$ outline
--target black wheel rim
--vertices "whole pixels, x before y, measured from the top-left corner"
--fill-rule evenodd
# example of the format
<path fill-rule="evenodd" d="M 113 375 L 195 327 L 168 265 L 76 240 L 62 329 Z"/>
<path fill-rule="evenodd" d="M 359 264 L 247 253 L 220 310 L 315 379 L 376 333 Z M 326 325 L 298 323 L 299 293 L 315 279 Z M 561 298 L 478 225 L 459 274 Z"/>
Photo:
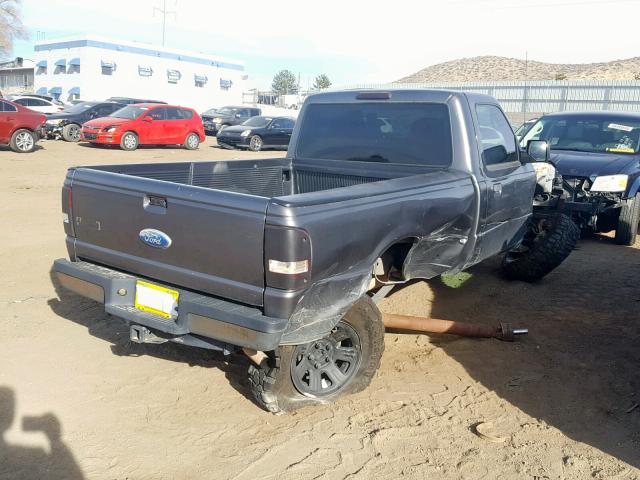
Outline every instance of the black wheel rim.
<path fill-rule="evenodd" d="M 297 346 L 294 352 L 291 368 L 291 376 L 295 387 L 303 395 L 315 398 L 328 396 L 344 388 L 351 382 L 359 367 L 362 354 L 360 340 L 355 330 L 348 324 L 340 321 L 328 336 L 316 341 Z"/>

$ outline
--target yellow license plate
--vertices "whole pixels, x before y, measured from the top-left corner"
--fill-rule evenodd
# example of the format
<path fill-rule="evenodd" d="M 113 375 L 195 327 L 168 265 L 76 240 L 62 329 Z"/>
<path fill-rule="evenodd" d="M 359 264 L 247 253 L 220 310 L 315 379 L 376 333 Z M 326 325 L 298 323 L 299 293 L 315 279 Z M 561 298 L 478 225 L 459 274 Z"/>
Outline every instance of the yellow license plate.
<path fill-rule="evenodd" d="M 144 281 L 138 280 L 136 283 L 135 308 L 148 312 L 159 315 L 166 318 L 173 318 L 177 317 L 177 308 L 179 296 L 179 292 L 175 290 L 170 289 Z"/>

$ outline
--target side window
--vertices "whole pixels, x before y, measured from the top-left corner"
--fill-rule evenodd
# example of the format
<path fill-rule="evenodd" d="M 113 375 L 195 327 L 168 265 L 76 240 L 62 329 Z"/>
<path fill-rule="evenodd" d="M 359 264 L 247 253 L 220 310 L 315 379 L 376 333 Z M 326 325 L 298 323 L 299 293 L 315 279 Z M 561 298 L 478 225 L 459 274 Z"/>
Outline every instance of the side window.
<path fill-rule="evenodd" d="M 148 115 L 152 117 L 155 121 L 161 120 L 165 120 L 167 117 L 167 108 L 156 108 L 151 111 Z"/>
<path fill-rule="evenodd" d="M 174 107 L 169 107 L 165 109 L 166 111 L 166 119 L 169 120 L 178 120 L 182 119 L 179 109 L 178 109 Z"/>
<path fill-rule="evenodd" d="M 192 112 L 187 110 L 175 107 L 167 107 L 167 120 L 182 120 L 192 118 Z"/>
<path fill-rule="evenodd" d="M 22 98 L 21 99 L 17 99 L 16 98 L 15 103 L 17 103 L 24 106 L 28 106 L 30 105 L 29 100 L 30 99 Z"/>
<path fill-rule="evenodd" d="M 478 134 L 481 145 L 482 157 L 485 165 L 489 166 L 513 162 L 518 160 L 518 155 L 516 143 L 513 131 L 504 115 L 500 109 L 494 105 L 476 105 L 476 113 L 478 122 L 479 130 Z"/>
<path fill-rule="evenodd" d="M 34 106 L 39 106 L 44 107 L 49 106 L 49 104 L 43 100 L 37 99 L 31 99 L 31 105 Z"/>
<path fill-rule="evenodd" d="M 98 105 L 100 106 L 96 106 L 90 114 L 91 119 L 92 118 L 99 118 L 107 116 L 111 113 L 112 113 L 111 106 L 112 105 Z"/>
<path fill-rule="evenodd" d="M 295 124 L 295 123 L 293 120 L 289 119 L 282 119 L 282 128 L 289 129 L 293 129 Z"/>
<path fill-rule="evenodd" d="M 279 128 L 277 129 L 285 128 L 283 123 L 283 119 L 274 119 L 272 123 L 271 124 L 271 128 Z"/>
<path fill-rule="evenodd" d="M 15 112 L 18 110 L 14 106 L 6 102 L 0 101 L 0 111 L 7 112 Z"/>

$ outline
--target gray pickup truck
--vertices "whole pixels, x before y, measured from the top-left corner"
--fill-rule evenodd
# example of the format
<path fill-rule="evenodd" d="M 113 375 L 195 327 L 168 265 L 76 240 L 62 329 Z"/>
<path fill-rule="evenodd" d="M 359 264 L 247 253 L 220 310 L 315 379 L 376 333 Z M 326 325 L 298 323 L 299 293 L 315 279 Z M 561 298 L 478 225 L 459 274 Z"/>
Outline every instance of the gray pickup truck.
<path fill-rule="evenodd" d="M 533 163 L 518 150 L 513 131 L 497 103 L 492 97 L 448 91 L 394 90 L 329 92 L 310 96 L 303 106 L 285 159 L 78 167 L 69 169 L 62 193 L 66 240 L 70 260 L 58 259 L 53 266 L 58 285 L 104 304 L 106 312 L 129 322 L 132 341 L 158 343 L 169 341 L 227 352 L 265 352 L 264 360 L 249 369 L 249 382 L 258 402 L 271 412 L 290 411 L 302 405 L 324 402 L 366 388 L 378 367 L 384 346 L 384 328 L 380 313 L 370 295 L 379 286 L 460 271 L 500 253 L 507 277 L 534 282 L 548 273 L 569 255 L 579 235 L 576 226 L 560 212 L 562 188 L 550 163 Z"/>

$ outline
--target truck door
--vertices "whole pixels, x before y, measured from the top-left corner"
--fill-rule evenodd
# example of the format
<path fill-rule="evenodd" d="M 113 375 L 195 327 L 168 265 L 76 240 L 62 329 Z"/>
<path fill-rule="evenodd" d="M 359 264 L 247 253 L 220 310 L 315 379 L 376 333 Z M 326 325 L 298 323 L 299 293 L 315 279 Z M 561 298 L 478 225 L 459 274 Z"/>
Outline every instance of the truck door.
<path fill-rule="evenodd" d="M 496 254 L 511 247 L 513 242 L 519 239 L 518 234 L 526 223 L 531 213 L 535 183 L 535 174 L 531 166 L 520 162 L 516 139 L 512 129 L 501 109 L 497 105 L 487 104 L 475 104 L 475 110 L 478 144 L 484 181 L 481 182 L 482 196 L 484 205 L 481 211 L 480 249 L 483 258 Z"/>

